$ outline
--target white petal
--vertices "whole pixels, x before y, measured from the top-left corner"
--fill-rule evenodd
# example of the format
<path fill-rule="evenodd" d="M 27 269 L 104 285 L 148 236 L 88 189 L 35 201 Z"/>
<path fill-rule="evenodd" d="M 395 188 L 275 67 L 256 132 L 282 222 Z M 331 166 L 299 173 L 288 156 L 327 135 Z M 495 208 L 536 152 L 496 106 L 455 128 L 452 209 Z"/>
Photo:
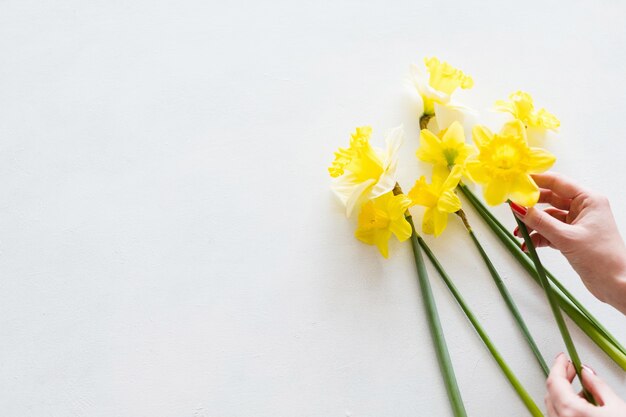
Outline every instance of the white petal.
<path fill-rule="evenodd" d="M 458 103 L 451 103 L 443 104 L 435 103 L 435 112 L 437 124 L 439 130 L 447 129 L 449 127 L 456 121 L 462 125 L 464 129 L 466 138 L 471 138 L 471 129 L 475 123 L 477 113 L 472 109 Z"/>
<path fill-rule="evenodd" d="M 413 64 L 411 67 L 413 81 L 417 89 L 421 95 L 428 97 L 437 101 L 443 102 L 447 102 L 450 100 L 450 96 L 447 94 L 434 89 L 428 83 L 429 79 L 429 75 L 423 73 L 417 65 Z"/>
<path fill-rule="evenodd" d="M 391 168 L 383 173 L 376 184 L 373 188 L 370 194 L 371 198 L 375 198 L 380 196 L 388 192 L 393 190 L 397 181 L 396 170 L 396 164 L 390 167 Z"/>
<path fill-rule="evenodd" d="M 355 208 L 359 206 L 363 202 L 371 195 L 365 191 L 376 181 L 374 179 L 370 179 L 358 184 L 353 188 L 353 189 L 351 194 L 346 202 L 346 214 L 349 218 L 351 216 Z"/>
<path fill-rule="evenodd" d="M 352 176 L 348 174 L 337 178 L 331 185 L 332 190 L 346 207 L 346 215 L 350 217 L 355 207 L 366 198 L 370 195 L 365 191 L 375 183 L 375 179 L 370 179 L 364 182 L 356 182 Z"/>
<path fill-rule="evenodd" d="M 421 117 L 424 112 L 424 104 L 423 99 L 411 77 L 409 80 L 405 79 L 405 83 L 406 87 L 409 97 L 410 107 L 406 109 L 412 113 L 409 113 L 416 116 L 414 117 Z"/>
<path fill-rule="evenodd" d="M 392 129 L 387 132 L 385 140 L 386 144 L 386 151 L 383 160 L 383 169 L 386 170 L 393 164 L 397 161 L 398 157 L 397 158 L 398 151 L 403 141 L 404 136 L 404 132 L 403 125 L 399 125 L 397 128 Z"/>

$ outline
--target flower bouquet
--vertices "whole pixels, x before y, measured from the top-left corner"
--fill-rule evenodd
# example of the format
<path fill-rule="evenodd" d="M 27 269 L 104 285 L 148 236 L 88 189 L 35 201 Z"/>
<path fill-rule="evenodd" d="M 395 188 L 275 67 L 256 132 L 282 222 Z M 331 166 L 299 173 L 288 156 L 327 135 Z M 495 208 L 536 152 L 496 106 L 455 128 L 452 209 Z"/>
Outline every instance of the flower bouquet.
<path fill-rule="evenodd" d="M 486 266 L 492 279 L 543 373 L 548 374 L 546 362 L 504 282 L 474 230 L 460 198 L 460 193 L 534 280 L 542 286 L 563 340 L 579 378 L 581 369 L 580 359 L 562 315 L 564 311 L 584 333 L 621 367 L 626 371 L 626 350 L 586 308 L 542 265 L 526 226 L 518 217 L 539 201 L 540 190 L 531 175 L 544 172 L 554 165 L 555 157 L 544 149 L 529 145 L 541 141 L 549 131 L 557 131 L 560 121 L 545 109 L 536 109 L 531 96 L 521 90 L 511 94 L 508 100 L 495 101 L 495 110 L 505 113 L 508 119 L 496 133 L 476 122 L 477 113 L 453 98 L 455 90 L 473 88 L 473 79 L 462 71 L 436 58 L 426 58 L 424 70 L 417 66 L 412 66 L 412 77 L 418 93 L 420 128 L 417 159 L 432 164 L 430 179 L 422 175 L 405 194 L 397 180 L 398 158 L 404 134 L 402 125 L 391 130 L 385 135 L 385 148 L 376 148 L 370 143 L 373 133 L 370 126 L 356 127 L 347 148 L 339 148 L 329 169 L 333 190 L 345 207 L 348 218 L 358 212 L 355 237 L 366 244 L 375 245 L 384 258 L 389 258 L 389 240 L 394 236 L 399 242 L 410 240 L 415 260 L 417 275 L 426 316 L 453 414 L 457 416 L 467 416 L 459 385 L 456 379 L 426 268 L 423 253 L 428 258 L 474 329 L 531 415 L 543 416 L 541 411 L 492 341 L 438 258 L 416 230 L 411 212 L 413 206 L 425 206 L 420 227 L 424 234 L 439 236 L 445 231 L 451 215 L 462 223 L 474 248 Z M 486 206 L 510 205 L 524 241 L 521 245 Z M 487 205 L 468 187 L 467 182 L 473 182 L 483 187 L 483 197 Z M 587 391 L 582 392 L 590 403 L 595 401 Z M 471 131 L 471 144 L 465 134 L 466 129 Z"/>

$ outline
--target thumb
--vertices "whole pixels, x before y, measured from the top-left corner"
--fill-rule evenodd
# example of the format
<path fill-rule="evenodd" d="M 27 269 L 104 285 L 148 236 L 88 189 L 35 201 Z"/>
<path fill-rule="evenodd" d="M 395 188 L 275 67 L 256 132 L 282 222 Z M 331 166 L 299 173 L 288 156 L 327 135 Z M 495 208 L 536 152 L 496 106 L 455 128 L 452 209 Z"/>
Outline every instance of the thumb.
<path fill-rule="evenodd" d="M 519 216 L 522 221 L 530 228 L 533 229 L 543 236 L 552 243 L 558 246 L 568 225 L 559 220 L 542 210 L 534 207 L 530 207 L 524 217 Z"/>
<path fill-rule="evenodd" d="M 592 369 L 582 364 L 582 385 L 587 389 L 594 399 L 599 405 L 605 405 L 612 402 L 617 396 L 611 388 L 600 378 L 596 375 Z"/>

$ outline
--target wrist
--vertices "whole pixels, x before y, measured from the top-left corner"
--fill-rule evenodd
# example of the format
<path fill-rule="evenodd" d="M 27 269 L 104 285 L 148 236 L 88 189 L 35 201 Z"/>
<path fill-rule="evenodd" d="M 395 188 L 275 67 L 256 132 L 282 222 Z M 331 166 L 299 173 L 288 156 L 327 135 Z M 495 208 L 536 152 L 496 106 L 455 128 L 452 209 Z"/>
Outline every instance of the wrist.
<path fill-rule="evenodd" d="M 626 315 L 626 261 L 623 262 L 623 267 L 618 270 L 613 276 L 606 278 L 611 280 L 610 284 L 606 286 L 605 302 L 611 305 Z"/>
<path fill-rule="evenodd" d="M 609 305 L 610 304 L 621 312 L 626 315 L 626 275 L 617 278 L 616 291 L 610 295 Z"/>

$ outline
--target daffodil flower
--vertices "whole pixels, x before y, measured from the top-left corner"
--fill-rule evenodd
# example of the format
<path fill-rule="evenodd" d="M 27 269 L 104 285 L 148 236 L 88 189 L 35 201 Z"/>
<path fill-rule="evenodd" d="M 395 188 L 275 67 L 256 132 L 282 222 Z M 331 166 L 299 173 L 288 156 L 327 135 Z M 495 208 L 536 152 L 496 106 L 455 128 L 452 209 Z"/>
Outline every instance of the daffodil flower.
<path fill-rule="evenodd" d="M 499 100 L 495 102 L 495 109 L 499 111 L 510 113 L 516 119 L 520 120 L 528 129 L 549 130 L 556 130 L 560 125 L 560 120 L 543 108 L 536 110 L 531 95 L 522 91 L 518 91 L 509 95 L 509 101 Z"/>
<path fill-rule="evenodd" d="M 412 235 L 412 229 L 405 217 L 405 212 L 411 204 L 411 200 L 406 196 L 402 194 L 393 196 L 393 192 L 388 192 L 374 199 L 368 201 L 363 204 L 358 219 L 358 227 L 355 233 L 356 238 L 365 243 L 377 246 L 381 254 L 388 259 L 388 242 L 392 234 L 400 241 L 405 241 Z"/>
<path fill-rule="evenodd" d="M 455 120 L 449 128 L 442 131 L 437 135 L 426 129 L 422 129 L 420 135 L 420 145 L 416 153 L 417 158 L 425 162 L 431 163 L 435 165 L 441 165 L 445 167 L 451 167 L 457 165 L 463 166 L 467 158 L 475 152 L 475 148 L 465 142 L 465 136 L 463 126 Z"/>
<path fill-rule="evenodd" d="M 528 146 L 525 126 L 521 121 L 516 119 L 505 124 L 499 133 L 495 134 L 483 126 L 475 126 L 473 130 L 473 139 L 478 148 L 479 152 L 475 160 L 466 161 L 466 171 L 473 181 L 484 186 L 484 197 L 489 205 L 498 205 L 509 199 L 524 206 L 532 206 L 537 203 L 539 196 L 539 191 L 538 187 L 530 175 L 546 171 L 555 163 L 555 156 L 540 148 Z"/>
<path fill-rule="evenodd" d="M 451 99 L 453 93 L 457 88 L 468 89 L 472 87 L 474 83 L 472 78 L 453 66 L 446 62 L 441 61 L 435 57 L 425 58 L 424 62 L 427 70 L 427 75 L 416 65 L 412 65 L 412 76 L 414 84 L 423 102 L 423 115 L 436 115 L 438 119 L 438 125 L 440 129 L 446 128 L 450 123 L 451 120 L 458 120 L 463 118 L 466 113 L 472 113 L 470 109 L 458 103 L 454 103 Z"/>
<path fill-rule="evenodd" d="M 426 207 L 423 218 L 422 227 L 424 233 L 439 236 L 445 229 L 447 225 L 448 214 L 456 212 L 461 209 L 461 202 L 458 196 L 454 192 L 460 180 L 463 170 L 460 165 L 455 165 L 450 172 L 447 167 L 442 165 L 435 165 L 433 172 L 432 184 L 428 184 L 424 176 L 417 180 L 413 188 L 409 191 L 408 195 L 412 201 L 412 205 L 420 205 Z"/>
<path fill-rule="evenodd" d="M 329 168 L 329 173 L 335 180 L 332 185 L 332 189 L 346 207 L 347 215 L 350 216 L 354 209 L 368 199 L 376 198 L 392 190 L 396 184 L 397 152 L 402 142 L 403 134 L 402 126 L 392 129 L 386 137 L 386 149 L 384 150 L 372 147 L 369 142 L 372 131 L 371 126 L 357 127 L 355 132 L 351 136 L 349 148 L 340 148 L 335 154 L 335 160 Z"/>

